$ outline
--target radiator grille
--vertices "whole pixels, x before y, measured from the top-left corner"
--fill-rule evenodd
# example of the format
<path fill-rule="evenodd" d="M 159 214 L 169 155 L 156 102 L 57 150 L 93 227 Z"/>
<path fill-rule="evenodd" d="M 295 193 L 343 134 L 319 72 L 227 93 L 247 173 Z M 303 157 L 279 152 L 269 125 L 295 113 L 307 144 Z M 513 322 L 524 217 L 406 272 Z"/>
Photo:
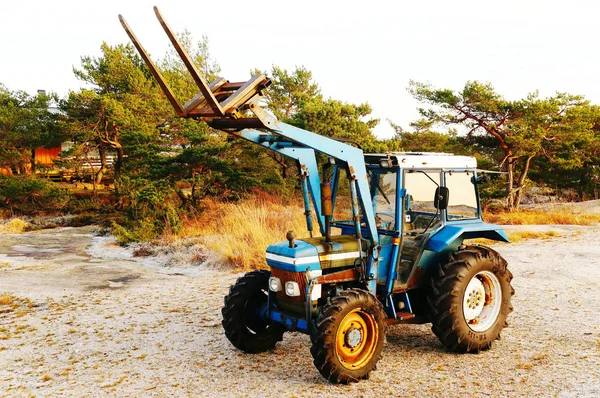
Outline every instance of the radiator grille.
<path fill-rule="evenodd" d="M 295 272 L 272 268 L 271 270 L 272 276 L 279 278 L 281 282 L 283 290 L 276 293 L 276 297 L 278 302 L 287 301 L 295 301 L 304 303 L 306 298 L 306 291 L 307 283 L 305 273 L 301 272 Z M 292 297 L 286 295 L 285 290 L 285 283 L 289 281 L 297 282 L 300 290 L 300 296 Z"/>

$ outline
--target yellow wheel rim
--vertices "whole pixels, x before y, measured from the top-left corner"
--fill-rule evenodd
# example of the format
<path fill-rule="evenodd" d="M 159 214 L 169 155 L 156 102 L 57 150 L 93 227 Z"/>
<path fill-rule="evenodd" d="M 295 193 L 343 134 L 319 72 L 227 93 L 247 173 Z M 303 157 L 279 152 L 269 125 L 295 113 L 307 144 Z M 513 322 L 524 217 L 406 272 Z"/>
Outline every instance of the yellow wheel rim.
<path fill-rule="evenodd" d="M 336 335 L 336 354 L 341 364 L 345 367 L 352 370 L 359 369 L 367 364 L 373 356 L 376 349 L 378 338 L 378 326 L 373 316 L 364 312 L 360 309 L 355 309 L 343 318 L 338 328 Z"/>

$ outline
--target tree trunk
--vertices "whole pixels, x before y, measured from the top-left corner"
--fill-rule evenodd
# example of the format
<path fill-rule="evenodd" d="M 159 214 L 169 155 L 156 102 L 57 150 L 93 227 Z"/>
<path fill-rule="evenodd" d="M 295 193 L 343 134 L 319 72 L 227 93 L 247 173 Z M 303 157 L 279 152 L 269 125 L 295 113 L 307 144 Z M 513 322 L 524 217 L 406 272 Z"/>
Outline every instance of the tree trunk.
<path fill-rule="evenodd" d="M 114 177 L 115 181 L 119 180 L 121 175 L 121 171 L 123 162 L 124 152 L 122 147 L 117 147 L 116 149 L 117 155 L 117 159 L 114 163 L 113 165 L 114 169 Z"/>
<path fill-rule="evenodd" d="M 506 210 L 510 211 L 514 210 L 514 194 L 513 190 L 514 182 L 514 158 L 509 155 L 506 160 L 506 170 L 507 174 L 506 191 Z"/>
<path fill-rule="evenodd" d="M 280 167 L 280 172 L 281 176 L 283 179 L 287 179 L 289 175 L 289 166 L 286 161 L 286 158 L 282 155 L 280 155 L 276 153 L 268 153 L 268 156 L 272 158 Z"/>
<path fill-rule="evenodd" d="M 185 194 L 180 188 L 175 185 L 175 188 L 177 196 L 179 197 L 182 203 L 182 207 L 185 208 L 187 207 L 188 203 L 188 198 Z"/>
<path fill-rule="evenodd" d="M 31 174 L 34 175 L 35 175 L 36 171 L 36 163 L 35 148 L 31 148 L 30 164 L 31 168 Z"/>
<path fill-rule="evenodd" d="M 106 148 L 104 144 L 100 144 L 99 146 L 98 144 L 98 150 L 100 157 L 100 161 L 101 163 L 100 168 L 96 173 L 95 178 L 96 184 L 101 184 L 104 173 L 107 171 L 106 149 Z"/>
<path fill-rule="evenodd" d="M 513 156 L 507 157 L 506 166 L 507 175 L 506 194 L 507 197 L 506 208 L 509 212 L 515 210 L 520 206 L 523 190 L 530 166 L 531 161 L 534 156 L 528 156 L 524 164 L 517 180 L 515 174 L 516 160 L 520 158 Z"/>
<path fill-rule="evenodd" d="M 26 166 L 25 166 L 24 162 L 20 161 L 18 164 L 18 170 L 19 170 L 18 174 L 23 175 L 27 174 Z"/>
<path fill-rule="evenodd" d="M 524 187 L 526 179 L 530 166 L 531 161 L 533 158 L 533 156 L 529 156 L 526 160 L 520 175 L 518 182 L 517 191 L 515 192 L 514 205 L 514 209 L 517 209 L 520 205 L 522 197 Z"/>

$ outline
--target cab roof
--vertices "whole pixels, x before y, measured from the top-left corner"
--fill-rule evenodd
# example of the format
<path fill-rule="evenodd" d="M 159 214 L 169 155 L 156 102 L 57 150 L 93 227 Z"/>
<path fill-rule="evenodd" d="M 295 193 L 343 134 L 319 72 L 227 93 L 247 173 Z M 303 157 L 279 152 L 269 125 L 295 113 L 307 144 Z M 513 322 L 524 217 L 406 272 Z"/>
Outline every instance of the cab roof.
<path fill-rule="evenodd" d="M 365 162 L 370 165 L 380 165 L 382 161 L 391 160 L 391 166 L 397 166 L 408 169 L 414 168 L 417 169 L 438 169 L 461 168 L 475 169 L 477 165 L 475 157 L 459 156 L 447 153 L 427 152 L 389 152 L 380 154 L 365 154 Z"/>

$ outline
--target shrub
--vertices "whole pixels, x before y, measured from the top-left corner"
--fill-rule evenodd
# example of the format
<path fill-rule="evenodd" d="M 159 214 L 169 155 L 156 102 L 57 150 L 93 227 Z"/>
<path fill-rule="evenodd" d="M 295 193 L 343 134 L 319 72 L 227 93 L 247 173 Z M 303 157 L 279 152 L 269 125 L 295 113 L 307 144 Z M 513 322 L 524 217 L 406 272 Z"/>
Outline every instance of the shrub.
<path fill-rule="evenodd" d="M 134 179 L 124 178 L 119 182 L 119 193 L 127 218 L 118 223 L 112 222 L 113 232 L 121 244 L 139 241 L 149 241 L 163 235 L 179 234 L 183 228 L 179 212 L 174 204 L 180 202 L 172 187 L 163 181 L 150 181 L 139 178 Z"/>
<path fill-rule="evenodd" d="M 55 213 L 65 207 L 70 199 L 70 195 L 67 191 L 60 188 L 55 183 L 32 176 L 22 175 L 11 175 L 9 176 L 0 176 L 0 206 L 9 209 L 12 215 L 16 214 L 35 215 L 42 213 Z"/>
<path fill-rule="evenodd" d="M 17 218 L 8 220 L 7 222 L 0 223 L 0 233 L 8 233 L 17 234 L 22 233 L 29 229 L 30 225 L 26 222 Z"/>
<path fill-rule="evenodd" d="M 134 242 L 146 242 L 155 239 L 158 235 L 154 222 L 150 219 L 144 219 L 128 225 L 121 225 L 114 222 L 112 224 L 112 233 L 120 244 L 126 244 Z"/>

